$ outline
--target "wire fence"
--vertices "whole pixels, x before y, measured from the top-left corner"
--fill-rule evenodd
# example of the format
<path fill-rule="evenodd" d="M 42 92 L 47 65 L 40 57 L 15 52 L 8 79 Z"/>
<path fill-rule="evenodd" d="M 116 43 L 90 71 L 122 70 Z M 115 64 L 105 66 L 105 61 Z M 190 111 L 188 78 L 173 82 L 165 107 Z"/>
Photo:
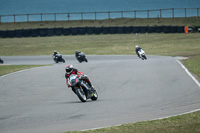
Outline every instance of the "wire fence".
<path fill-rule="evenodd" d="M 14 22 L 12 23 L 21 22 L 32 22 L 37 21 L 41 22 L 48 21 L 62 21 L 81 20 L 101 20 L 106 19 L 125 18 L 136 18 L 134 19 L 141 18 L 171 18 L 186 17 L 184 18 L 191 17 L 198 17 L 199 19 L 200 12 L 199 8 L 169 8 L 171 9 L 165 9 L 149 10 L 145 10 L 125 11 L 118 11 L 98 12 L 84 12 L 64 13 L 48 13 L 28 14 L 24 14 L 4 15 L 0 15 L 0 25 L 1 23 Z"/>

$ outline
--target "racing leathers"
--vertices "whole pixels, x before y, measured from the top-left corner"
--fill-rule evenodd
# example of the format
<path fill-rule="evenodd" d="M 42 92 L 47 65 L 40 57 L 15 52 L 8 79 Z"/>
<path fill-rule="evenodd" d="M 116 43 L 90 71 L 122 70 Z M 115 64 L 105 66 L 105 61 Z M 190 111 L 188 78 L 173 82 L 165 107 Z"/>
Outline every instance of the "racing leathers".
<path fill-rule="evenodd" d="M 81 72 L 80 73 L 77 69 L 73 68 L 73 71 L 69 74 L 70 73 L 65 73 L 66 83 L 68 86 L 69 87 L 71 87 L 71 84 L 69 82 L 69 78 L 71 74 L 74 74 L 79 76 L 77 77 L 85 76 L 84 80 L 87 82 L 91 89 L 93 89 L 93 87 L 88 77 Z M 72 89 L 75 94 L 75 91 L 73 87 L 72 88 Z"/>

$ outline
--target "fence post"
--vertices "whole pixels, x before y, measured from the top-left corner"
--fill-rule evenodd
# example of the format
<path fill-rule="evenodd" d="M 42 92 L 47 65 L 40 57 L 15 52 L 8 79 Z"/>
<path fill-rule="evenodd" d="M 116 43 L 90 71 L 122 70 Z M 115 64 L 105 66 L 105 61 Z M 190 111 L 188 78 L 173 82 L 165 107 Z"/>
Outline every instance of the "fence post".
<path fill-rule="evenodd" d="M 56 23 L 56 13 L 54 13 L 54 20 Z"/>
<path fill-rule="evenodd" d="M 147 10 L 147 17 L 149 20 L 149 10 Z"/>
<path fill-rule="evenodd" d="M 123 11 L 121 11 L 121 18 L 123 18 Z"/>
<path fill-rule="evenodd" d="M 134 16 L 136 20 L 136 11 L 134 11 Z"/>
<path fill-rule="evenodd" d="M 29 22 L 29 14 L 27 14 L 27 22 Z"/>
<path fill-rule="evenodd" d="M 185 19 L 187 16 L 186 11 L 186 7 L 185 10 Z"/>
<path fill-rule="evenodd" d="M 68 22 L 70 19 L 70 13 L 68 13 L 67 18 L 68 16 Z"/>
<path fill-rule="evenodd" d="M 162 10 L 160 8 L 160 18 L 162 18 Z"/>
<path fill-rule="evenodd" d="M 14 15 L 14 24 L 15 22 L 15 13 Z"/>
<path fill-rule="evenodd" d="M 199 8 L 197 8 L 197 17 L 199 17 Z"/>
<path fill-rule="evenodd" d="M 41 15 L 41 24 L 43 20 L 42 19 L 42 12 Z"/>
<path fill-rule="evenodd" d="M 96 20 L 96 11 L 95 13 L 95 22 Z"/>
<path fill-rule="evenodd" d="M 1 15 L 0 17 L 0 25 L 1 23 Z"/>
<path fill-rule="evenodd" d="M 81 20 L 83 20 L 83 12 L 81 12 Z"/>
<path fill-rule="evenodd" d="M 174 8 L 172 8 L 172 18 L 174 18 Z"/>
<path fill-rule="evenodd" d="M 110 10 L 108 13 L 108 19 L 110 19 Z"/>

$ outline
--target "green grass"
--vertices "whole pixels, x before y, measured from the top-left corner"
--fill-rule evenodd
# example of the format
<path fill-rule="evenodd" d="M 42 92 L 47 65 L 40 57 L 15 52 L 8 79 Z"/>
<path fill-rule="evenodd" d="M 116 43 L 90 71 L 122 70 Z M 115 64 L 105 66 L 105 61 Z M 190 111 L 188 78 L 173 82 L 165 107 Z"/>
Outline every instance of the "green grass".
<path fill-rule="evenodd" d="M 191 59 L 185 60 L 183 61 L 184 65 L 191 71 L 191 73 L 195 74 L 199 80 L 200 82 L 200 54 L 199 56 L 195 56 L 190 58 Z"/>
<path fill-rule="evenodd" d="M 69 54 L 74 54 L 74 50 L 79 50 L 84 52 L 90 55 L 105 55 L 109 54 L 113 55 L 130 55 L 135 54 L 134 50 L 134 46 L 137 45 L 141 46 L 145 50 L 147 54 L 152 55 L 157 55 L 180 56 L 193 56 L 200 55 L 200 34 L 196 33 L 188 34 L 181 33 L 183 34 L 140 34 L 136 35 L 134 34 L 130 34 L 98 35 L 90 35 L 68 36 L 61 36 L 45 37 L 41 37 L 33 38 L 35 37 L 25 38 L 0 38 L 0 44 L 1 48 L 0 50 L 0 54 L 5 56 L 12 55 L 12 56 L 19 55 L 50 55 L 55 50 L 59 51 L 60 53 L 68 55 Z"/>
<path fill-rule="evenodd" d="M 43 65 L 0 65 L 0 76 L 14 72 L 26 69 L 35 68 L 33 67 L 45 66 Z"/>
<path fill-rule="evenodd" d="M 65 133 L 199 133 L 200 131 L 200 111 L 197 112 L 183 115 L 167 118 L 160 120 L 147 121 L 134 123 L 126 124 L 124 124 L 120 126 L 116 126 L 94 130 L 83 131 L 67 132 Z"/>
<path fill-rule="evenodd" d="M 79 21 L 81 20 L 69 21 L 56 21 L 58 22 L 53 21 L 39 22 L 26 22 L 8 23 L 4 23 L 0 24 L 0 30 L 6 30 L 21 29 L 40 28 L 46 28 L 63 27 L 67 28 L 68 27 L 76 27 L 97 26 L 95 27 L 104 26 L 145 26 L 149 25 L 150 26 L 156 26 L 154 25 L 161 26 L 165 25 L 180 26 L 199 26 L 200 24 L 200 18 L 195 17 L 191 17 L 189 18 L 160 18 L 162 19 L 154 18 L 149 18 L 151 19 L 143 18 L 136 18 L 138 19 L 130 18 L 122 18 L 114 19 L 96 20 L 97 21 L 91 20 L 87 20 Z"/>

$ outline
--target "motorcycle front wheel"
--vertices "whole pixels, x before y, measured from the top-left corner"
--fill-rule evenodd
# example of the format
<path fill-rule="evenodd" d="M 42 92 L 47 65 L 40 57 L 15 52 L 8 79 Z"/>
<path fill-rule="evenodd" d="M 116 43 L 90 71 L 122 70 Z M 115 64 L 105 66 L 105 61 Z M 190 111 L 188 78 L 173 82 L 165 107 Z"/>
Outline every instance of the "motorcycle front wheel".
<path fill-rule="evenodd" d="M 76 93 L 78 97 L 82 102 L 86 102 L 87 99 L 85 93 L 82 89 L 78 88 L 76 89 Z"/>
<path fill-rule="evenodd" d="M 96 100 L 98 99 L 98 95 L 96 91 L 96 89 L 93 93 L 93 97 L 92 95 L 91 100 L 95 101 Z"/>
<path fill-rule="evenodd" d="M 85 59 L 85 62 L 89 62 L 88 61 L 85 57 L 84 61 Z"/>
<path fill-rule="evenodd" d="M 62 59 L 62 62 L 65 63 L 65 61 L 66 60 Z"/>

